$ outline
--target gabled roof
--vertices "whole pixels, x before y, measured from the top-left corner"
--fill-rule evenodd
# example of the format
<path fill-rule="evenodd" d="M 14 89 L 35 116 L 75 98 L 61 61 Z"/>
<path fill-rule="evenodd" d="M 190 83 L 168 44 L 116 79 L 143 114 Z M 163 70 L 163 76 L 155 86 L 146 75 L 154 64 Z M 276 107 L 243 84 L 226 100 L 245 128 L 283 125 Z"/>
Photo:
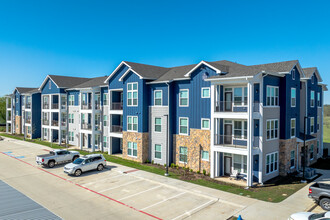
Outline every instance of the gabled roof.
<path fill-rule="evenodd" d="M 278 62 L 265 64 L 253 65 L 249 67 L 252 67 L 259 68 L 264 70 L 274 72 L 285 73 L 290 72 L 293 68 L 298 62 L 298 60 L 290 60 L 292 61 L 288 61 Z"/>
<path fill-rule="evenodd" d="M 318 67 L 310 67 L 306 68 L 303 68 L 303 70 L 305 74 L 305 75 L 307 78 L 311 78 L 313 75 L 315 73 L 317 77 L 318 77 L 320 82 L 322 82 L 322 79 L 317 68 Z"/>
<path fill-rule="evenodd" d="M 37 90 L 38 92 L 38 88 L 34 88 L 20 87 L 16 87 L 13 93 L 15 93 L 16 89 L 20 94 L 27 93 L 36 93 Z"/>
<path fill-rule="evenodd" d="M 65 76 L 55 75 L 48 75 L 43 82 L 39 89 L 40 90 L 41 90 L 43 86 L 44 86 L 48 79 L 51 79 L 55 84 L 58 88 L 70 88 L 75 86 L 76 85 L 81 84 L 89 80 L 90 80 L 90 78 L 74 77 Z"/>
<path fill-rule="evenodd" d="M 105 79 L 106 81 L 107 76 L 101 76 L 103 77 L 98 77 L 92 78 L 89 80 L 81 84 L 77 85 L 73 87 L 71 87 L 72 89 L 77 88 L 89 88 L 99 86 L 106 86 Z"/>

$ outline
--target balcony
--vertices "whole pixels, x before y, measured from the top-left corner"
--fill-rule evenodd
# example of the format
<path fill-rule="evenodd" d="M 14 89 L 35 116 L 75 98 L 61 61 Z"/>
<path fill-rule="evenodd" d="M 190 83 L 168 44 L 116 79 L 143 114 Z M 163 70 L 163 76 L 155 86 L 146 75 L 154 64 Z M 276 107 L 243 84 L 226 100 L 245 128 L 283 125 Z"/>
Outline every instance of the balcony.
<path fill-rule="evenodd" d="M 64 110 L 66 109 L 66 104 L 61 104 L 61 109 Z"/>
<path fill-rule="evenodd" d="M 216 101 L 214 105 L 214 111 L 217 112 L 247 112 L 248 108 L 245 104 L 248 104 L 246 103 L 239 102 L 227 101 Z"/>
<path fill-rule="evenodd" d="M 214 145 L 219 145 L 227 147 L 240 148 L 246 149 L 247 145 L 247 140 L 245 139 L 240 139 L 233 137 L 235 136 L 229 135 L 224 135 L 214 134 Z"/>
<path fill-rule="evenodd" d="M 52 121 L 51 125 L 54 126 L 58 126 L 58 124 L 59 124 L 57 120 L 52 120 Z"/>
<path fill-rule="evenodd" d="M 92 107 L 90 103 L 89 104 L 85 103 L 87 104 L 82 104 L 81 107 L 81 109 L 85 110 L 89 110 L 93 108 Z"/>
<path fill-rule="evenodd" d="M 44 103 L 43 105 L 43 109 L 49 109 L 49 104 L 48 103 Z"/>
<path fill-rule="evenodd" d="M 52 105 L 52 109 L 58 109 L 59 108 L 59 104 L 57 103 L 53 103 Z"/>
<path fill-rule="evenodd" d="M 83 123 L 81 125 L 81 129 L 87 130 L 91 130 L 92 129 L 92 125 L 91 124 Z"/>
<path fill-rule="evenodd" d="M 121 102 L 112 102 L 111 105 L 111 110 L 123 110 L 123 103 Z"/>
<path fill-rule="evenodd" d="M 66 126 L 66 121 L 61 121 L 61 126 L 65 126 L 64 127 Z"/>
<path fill-rule="evenodd" d="M 49 123 L 49 120 L 43 119 L 42 122 L 43 125 L 47 125 L 48 127 Z"/>
<path fill-rule="evenodd" d="M 111 128 L 110 132 L 117 133 L 122 133 L 123 127 L 124 126 L 116 125 L 112 125 Z"/>
<path fill-rule="evenodd" d="M 31 118 L 27 118 L 25 122 L 25 123 L 30 124 L 31 124 Z"/>
<path fill-rule="evenodd" d="M 261 104 L 259 102 L 255 102 L 254 104 L 253 102 L 253 112 L 260 112 Z"/>
<path fill-rule="evenodd" d="M 255 148 L 259 148 L 259 136 L 254 136 L 253 139 L 253 147 Z"/>
<path fill-rule="evenodd" d="M 31 103 L 26 103 L 25 108 L 27 109 L 31 109 Z"/>
<path fill-rule="evenodd" d="M 101 131 L 101 125 L 99 124 L 95 124 L 95 131 Z"/>
<path fill-rule="evenodd" d="M 95 108 L 96 110 L 100 110 L 101 108 L 101 104 L 99 103 L 95 103 Z"/>

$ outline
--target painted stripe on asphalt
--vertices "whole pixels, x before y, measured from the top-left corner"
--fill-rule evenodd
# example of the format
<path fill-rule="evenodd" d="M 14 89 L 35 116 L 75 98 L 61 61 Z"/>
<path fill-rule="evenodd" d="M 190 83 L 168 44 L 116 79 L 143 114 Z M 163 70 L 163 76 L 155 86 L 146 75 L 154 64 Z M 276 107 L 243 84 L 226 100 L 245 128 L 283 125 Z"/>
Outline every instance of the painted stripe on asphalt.
<path fill-rule="evenodd" d="M 67 179 L 50 172 L 42 168 L 38 167 L 35 166 L 27 162 L 14 157 L 3 152 L 0 152 L 4 155 L 6 155 L 17 160 L 26 164 L 30 166 L 43 171 L 49 174 L 61 179 L 65 181 L 73 184 L 79 187 L 94 193 L 110 200 L 120 204 L 136 211 L 151 217 L 157 219 L 161 220 L 162 219 L 151 214 L 138 209 L 110 197 L 95 191 L 81 185 L 68 180 Z M 140 179 L 139 181 L 141 181 Z"/>
<path fill-rule="evenodd" d="M 156 189 L 161 187 L 161 185 L 154 187 L 140 192 L 133 194 L 123 198 L 119 199 L 119 201 L 126 200 L 124 199 L 130 198 L 143 193 Z"/>
<path fill-rule="evenodd" d="M 99 191 L 102 192 L 109 191 L 110 190 L 119 188 L 123 186 L 129 185 L 133 183 L 135 183 L 143 180 L 141 178 L 140 180 L 136 180 L 129 182 L 125 184 L 124 184 L 114 187 Z"/>
<path fill-rule="evenodd" d="M 174 198 L 178 197 L 186 193 L 187 192 L 183 192 L 181 193 L 176 195 L 163 200 L 159 202 L 153 204 L 142 209 L 140 210 L 145 210 L 152 207 L 167 201 Z"/>
<path fill-rule="evenodd" d="M 200 208 L 204 208 L 205 205 L 205 207 L 207 206 L 211 203 L 214 203 L 218 201 L 216 200 L 211 200 L 193 209 L 189 210 L 189 211 L 182 214 L 172 219 L 173 220 L 179 219 L 180 218 L 186 215 L 190 215 L 193 214 L 194 211 L 200 209 Z"/>

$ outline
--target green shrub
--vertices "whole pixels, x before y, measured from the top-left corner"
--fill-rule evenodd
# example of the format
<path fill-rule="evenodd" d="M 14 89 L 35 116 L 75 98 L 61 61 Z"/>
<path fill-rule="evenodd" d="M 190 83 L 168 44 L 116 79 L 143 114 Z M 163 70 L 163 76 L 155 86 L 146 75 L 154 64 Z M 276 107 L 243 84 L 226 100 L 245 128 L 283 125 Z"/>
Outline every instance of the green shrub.
<path fill-rule="evenodd" d="M 166 164 L 164 164 L 165 169 L 166 168 Z"/>
<path fill-rule="evenodd" d="M 190 169 L 190 172 L 193 172 L 193 169 Z"/>
<path fill-rule="evenodd" d="M 150 162 L 147 158 L 145 162 L 146 163 L 150 163 Z"/>
<path fill-rule="evenodd" d="M 203 169 L 203 175 L 206 175 L 206 171 L 207 170 Z"/>
<path fill-rule="evenodd" d="M 200 174 L 200 171 L 197 171 L 197 174 Z"/>
<path fill-rule="evenodd" d="M 175 166 L 174 162 L 173 164 L 172 162 L 170 166 L 172 167 L 170 168 L 172 168 L 176 167 Z"/>

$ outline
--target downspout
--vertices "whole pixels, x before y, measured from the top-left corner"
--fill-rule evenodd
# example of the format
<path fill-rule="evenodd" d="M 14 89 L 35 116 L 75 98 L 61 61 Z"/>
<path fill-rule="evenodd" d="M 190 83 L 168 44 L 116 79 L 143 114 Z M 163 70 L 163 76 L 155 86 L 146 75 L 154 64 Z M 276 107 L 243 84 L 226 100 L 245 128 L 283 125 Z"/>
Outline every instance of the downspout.
<path fill-rule="evenodd" d="M 66 142 L 66 147 L 68 150 L 69 136 L 68 133 L 69 135 L 69 124 L 68 119 L 69 115 L 69 111 L 68 107 L 69 109 L 68 105 L 69 107 L 68 102 L 68 93 L 66 90 L 66 137 L 65 137 L 66 139 L 65 144 Z"/>
<path fill-rule="evenodd" d="M 170 133 L 169 135 L 170 129 L 170 85 L 167 81 L 166 84 L 168 87 L 168 106 L 167 123 L 167 140 L 166 147 L 167 145 L 167 150 L 166 155 L 167 153 L 166 160 L 166 171 L 165 176 L 168 176 L 169 158 L 170 152 L 169 154 L 170 146 L 169 148 L 170 140 Z"/>

